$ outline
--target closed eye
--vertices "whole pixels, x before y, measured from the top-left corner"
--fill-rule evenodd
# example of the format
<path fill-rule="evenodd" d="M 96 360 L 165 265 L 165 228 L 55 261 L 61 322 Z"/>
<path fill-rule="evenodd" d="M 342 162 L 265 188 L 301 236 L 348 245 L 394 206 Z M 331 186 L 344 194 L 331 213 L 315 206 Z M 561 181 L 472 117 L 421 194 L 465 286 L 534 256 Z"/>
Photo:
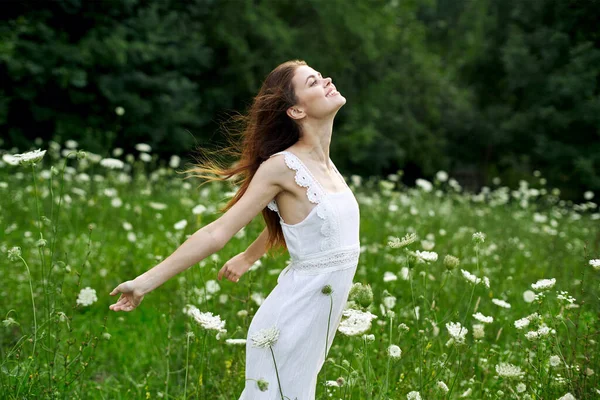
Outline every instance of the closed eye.
<path fill-rule="evenodd" d="M 313 82 L 311 85 L 311 87 L 314 86 L 317 82 L 317 81 L 315 78 Z M 319 75 L 322 79 L 322 76 L 319 72 Z"/>

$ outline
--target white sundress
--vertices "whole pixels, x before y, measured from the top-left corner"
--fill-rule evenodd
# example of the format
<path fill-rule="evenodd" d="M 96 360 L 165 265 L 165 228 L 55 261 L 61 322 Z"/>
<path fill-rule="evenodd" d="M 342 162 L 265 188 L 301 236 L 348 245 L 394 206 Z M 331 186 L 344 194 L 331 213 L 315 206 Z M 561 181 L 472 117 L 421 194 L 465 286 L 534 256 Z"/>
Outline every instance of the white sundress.
<path fill-rule="evenodd" d="M 353 193 L 347 185 L 345 191 L 328 193 L 324 189 L 298 157 L 290 151 L 281 151 L 270 156 L 284 154 L 286 166 L 296 171 L 295 182 L 306 189 L 309 202 L 317 204 L 301 222 L 292 225 L 284 223 L 274 198 L 267 207 L 278 213 L 291 262 L 278 276 L 277 284 L 258 309 L 249 326 L 246 348 L 246 383 L 239 400 L 272 400 L 281 399 L 277 377 L 270 348 L 254 348 L 250 337 L 258 331 L 276 326 L 280 331 L 278 340 L 272 347 L 284 397 L 294 400 L 314 400 L 318 374 L 325 360 L 325 346 L 330 308 L 330 297 L 322 293 L 323 286 L 331 285 L 333 302 L 327 347 L 329 351 L 341 319 L 356 270 L 360 254 L 359 233 L 359 207 Z M 268 390 L 261 392 L 256 384 L 260 378 L 268 382 Z M 338 177 L 344 179 L 330 159 Z"/>

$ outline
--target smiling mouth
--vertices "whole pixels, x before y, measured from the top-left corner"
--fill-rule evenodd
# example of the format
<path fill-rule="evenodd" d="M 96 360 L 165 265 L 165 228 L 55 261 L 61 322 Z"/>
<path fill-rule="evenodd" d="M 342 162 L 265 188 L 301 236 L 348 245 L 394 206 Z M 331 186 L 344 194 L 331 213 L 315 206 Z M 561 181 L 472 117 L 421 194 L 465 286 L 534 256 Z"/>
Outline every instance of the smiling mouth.
<path fill-rule="evenodd" d="M 332 97 L 337 95 L 340 93 L 335 89 L 333 89 L 333 90 L 329 92 L 326 96 L 327 97 Z"/>

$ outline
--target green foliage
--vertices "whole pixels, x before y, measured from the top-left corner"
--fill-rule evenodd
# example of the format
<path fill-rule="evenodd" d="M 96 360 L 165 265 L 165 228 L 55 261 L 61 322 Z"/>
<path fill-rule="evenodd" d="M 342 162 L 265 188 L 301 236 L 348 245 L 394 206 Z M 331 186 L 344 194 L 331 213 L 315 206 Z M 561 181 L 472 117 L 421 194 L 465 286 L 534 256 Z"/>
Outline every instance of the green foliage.
<path fill-rule="evenodd" d="M 7 83 L 0 88 L 0 129 L 8 145 L 27 150 L 35 138 L 78 141 L 83 149 L 104 155 L 114 146 L 130 150 L 138 141 L 150 144 L 162 157 L 187 152 L 194 146 L 222 140 L 218 131 L 222 114 L 246 109 L 269 70 L 289 59 L 303 59 L 326 76 L 331 76 L 348 102 L 337 116 L 331 155 L 343 169 L 365 175 L 388 174 L 404 168 L 404 179 L 411 184 L 418 177 L 431 177 L 440 169 L 455 172 L 467 187 L 487 184 L 497 174 L 513 183 L 539 168 L 568 197 L 578 197 L 583 189 L 600 190 L 599 90 L 600 40 L 595 21 L 600 19 L 598 4 L 591 0 L 477 0 L 384 1 L 380 0 L 308 0 L 303 2 L 276 0 L 231 0 L 87 2 L 72 0 L 42 3 L 17 2 L 4 10 L 0 27 L 0 79 Z M 115 113 L 117 106 L 126 110 L 122 116 Z"/>

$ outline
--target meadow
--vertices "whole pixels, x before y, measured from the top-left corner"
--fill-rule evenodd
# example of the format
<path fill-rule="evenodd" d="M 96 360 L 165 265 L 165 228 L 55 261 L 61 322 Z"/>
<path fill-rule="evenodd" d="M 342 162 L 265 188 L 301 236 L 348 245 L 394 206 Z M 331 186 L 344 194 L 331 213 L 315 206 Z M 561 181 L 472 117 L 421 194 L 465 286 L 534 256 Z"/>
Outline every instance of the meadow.
<path fill-rule="evenodd" d="M 140 143 L 132 155 L 115 148 L 104 157 L 80 149 L 75 141 L 38 143 L 45 153 L 19 157 L 16 150 L 4 149 L 0 168 L 0 314 L 0 386 L 3 399 L 237 399 L 244 385 L 245 342 L 247 329 L 256 310 L 276 284 L 277 276 L 289 260 L 286 254 L 266 254 L 236 283 L 217 280 L 217 272 L 228 259 L 244 251 L 265 227 L 260 215 L 234 236 L 224 249 L 186 270 L 146 296 L 140 306 L 132 312 L 112 312 L 108 307 L 118 299 L 108 294 L 117 284 L 136 277 L 172 253 L 190 234 L 219 217 L 221 209 L 237 189 L 233 184 L 217 182 L 204 185 L 179 173 L 184 165 L 178 156 L 159 162 L 148 145 Z M 511 189 L 497 179 L 478 193 L 468 193 L 443 170 L 431 182 L 420 178 L 412 188 L 401 183 L 401 171 L 382 179 L 345 176 L 361 207 L 361 253 L 347 318 L 343 320 L 320 376 L 316 399 L 590 399 L 600 397 L 599 297 L 600 281 L 600 215 L 592 192 L 586 191 L 582 204 L 561 199 L 559 190 L 549 187 L 538 170 Z M 219 333 L 191 314 L 192 308 L 225 322 Z M 277 382 L 267 382 L 269 392 L 277 389 Z"/>

